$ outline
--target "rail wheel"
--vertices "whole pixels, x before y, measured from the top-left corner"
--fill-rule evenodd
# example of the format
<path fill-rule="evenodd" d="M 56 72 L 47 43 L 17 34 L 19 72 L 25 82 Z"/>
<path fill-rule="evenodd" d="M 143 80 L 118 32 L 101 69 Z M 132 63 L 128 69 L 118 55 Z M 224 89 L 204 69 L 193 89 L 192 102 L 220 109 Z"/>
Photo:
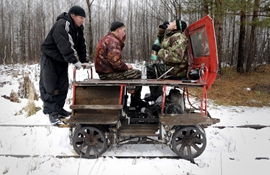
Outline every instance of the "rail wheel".
<path fill-rule="evenodd" d="M 76 130 L 75 130 L 73 138 L 73 145 L 74 149 L 77 153 L 78 154 L 85 158 L 96 158 L 106 151 L 107 147 L 107 141 L 104 134 L 100 129 L 90 126 L 81 126 Z"/>
<path fill-rule="evenodd" d="M 180 127 L 173 135 L 171 143 L 172 145 L 172 150 L 180 157 L 184 159 L 190 160 L 197 157 L 202 154 L 205 149 L 206 145 L 206 136 L 204 131 L 202 127 L 198 125 L 193 125 L 195 126 L 188 126 Z"/>

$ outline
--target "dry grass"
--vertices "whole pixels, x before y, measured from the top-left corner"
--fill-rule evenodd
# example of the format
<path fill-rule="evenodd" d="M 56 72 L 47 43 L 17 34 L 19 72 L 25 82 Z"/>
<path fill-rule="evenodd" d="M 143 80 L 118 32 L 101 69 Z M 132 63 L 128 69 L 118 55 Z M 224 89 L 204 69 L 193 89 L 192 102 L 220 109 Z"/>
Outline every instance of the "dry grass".
<path fill-rule="evenodd" d="M 24 82 L 19 86 L 22 86 L 23 90 L 21 91 L 23 91 L 25 96 L 28 96 L 28 101 L 27 105 L 24 109 L 27 111 L 27 115 L 28 117 L 33 115 L 37 113 L 36 112 L 40 110 L 40 108 L 38 107 L 36 107 L 34 100 L 38 99 L 36 91 L 33 84 L 27 75 L 27 77 L 26 77 L 24 77 Z"/>
<path fill-rule="evenodd" d="M 208 98 L 212 100 L 219 105 L 247 106 L 254 107 L 270 106 L 270 65 L 266 65 L 259 68 L 259 70 L 251 72 L 249 75 L 245 74 L 238 74 L 235 67 L 233 68 L 223 68 L 222 75 L 217 78 L 211 88 L 208 92 Z M 197 89 L 192 89 L 190 93 L 194 93 L 199 96 L 201 92 Z"/>

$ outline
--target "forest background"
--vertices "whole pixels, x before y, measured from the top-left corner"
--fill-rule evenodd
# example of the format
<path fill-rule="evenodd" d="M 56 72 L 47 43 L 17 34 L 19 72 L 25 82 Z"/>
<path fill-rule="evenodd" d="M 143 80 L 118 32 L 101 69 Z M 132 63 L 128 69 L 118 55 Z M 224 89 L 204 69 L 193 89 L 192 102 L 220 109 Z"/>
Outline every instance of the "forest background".
<path fill-rule="evenodd" d="M 89 60 L 93 61 L 93 56 L 95 51 L 95 47 L 100 38 L 108 33 L 111 22 L 116 20 L 124 22 L 127 28 L 127 39 L 125 45 L 123 56 L 124 61 L 133 63 L 140 62 L 144 60 L 150 62 L 151 47 L 156 37 L 158 26 L 165 21 L 171 21 L 175 19 L 181 19 L 189 25 L 208 14 L 213 18 L 215 26 L 220 72 L 224 66 L 235 66 L 238 73 L 250 72 L 259 65 L 270 64 L 270 0 L 167 0 L 62 0 L 16 0 L 12 1 L 8 0 L 0 0 L 0 64 L 21 63 L 38 63 L 41 55 L 40 46 L 51 28 L 55 22 L 58 15 L 63 12 L 68 12 L 69 8 L 74 5 L 78 5 L 83 7 L 87 14 L 85 25 L 85 35 L 87 43 L 87 49 L 89 56 Z"/>

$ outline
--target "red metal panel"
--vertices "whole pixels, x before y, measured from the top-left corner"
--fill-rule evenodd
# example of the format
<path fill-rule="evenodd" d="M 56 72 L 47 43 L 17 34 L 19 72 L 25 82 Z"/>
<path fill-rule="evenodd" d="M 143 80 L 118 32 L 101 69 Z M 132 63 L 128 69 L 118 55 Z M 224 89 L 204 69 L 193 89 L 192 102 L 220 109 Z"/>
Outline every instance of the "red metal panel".
<path fill-rule="evenodd" d="M 72 105 L 75 105 L 76 103 L 76 86 L 75 82 L 72 86 Z"/>
<path fill-rule="evenodd" d="M 185 34 L 189 40 L 188 50 L 189 56 L 189 62 L 191 67 L 194 68 L 201 68 L 203 63 L 204 64 L 204 68 L 207 68 L 209 73 L 207 77 L 204 77 L 207 88 L 207 90 L 209 90 L 214 81 L 215 81 L 218 69 L 218 59 L 216 43 L 215 32 L 214 26 L 212 18 L 208 15 L 192 24 L 185 30 Z"/>

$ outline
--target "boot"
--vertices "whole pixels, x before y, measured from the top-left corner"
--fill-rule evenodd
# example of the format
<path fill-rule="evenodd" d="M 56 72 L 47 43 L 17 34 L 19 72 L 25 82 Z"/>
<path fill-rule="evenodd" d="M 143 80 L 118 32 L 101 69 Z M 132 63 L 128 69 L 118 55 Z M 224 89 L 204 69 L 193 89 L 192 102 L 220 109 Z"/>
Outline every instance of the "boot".
<path fill-rule="evenodd" d="M 155 101 L 156 101 L 159 96 L 162 96 L 163 92 L 162 90 L 162 86 L 149 86 L 150 92 L 150 97 L 148 97 L 148 100 Z"/>
<path fill-rule="evenodd" d="M 140 97 L 141 95 L 142 86 L 137 86 L 135 87 L 135 91 L 132 95 L 131 93 L 131 100 L 130 107 L 140 107 L 138 108 L 146 107 L 148 103 L 140 99 L 142 98 Z"/>
<path fill-rule="evenodd" d="M 55 125 L 61 123 L 61 121 L 58 116 L 58 113 L 54 112 L 53 112 L 49 114 L 49 119 L 52 125 Z"/>
<path fill-rule="evenodd" d="M 62 108 L 61 111 L 60 109 L 58 113 L 60 118 L 65 118 L 70 116 L 71 114 L 71 112 L 67 111 L 66 110 Z"/>

